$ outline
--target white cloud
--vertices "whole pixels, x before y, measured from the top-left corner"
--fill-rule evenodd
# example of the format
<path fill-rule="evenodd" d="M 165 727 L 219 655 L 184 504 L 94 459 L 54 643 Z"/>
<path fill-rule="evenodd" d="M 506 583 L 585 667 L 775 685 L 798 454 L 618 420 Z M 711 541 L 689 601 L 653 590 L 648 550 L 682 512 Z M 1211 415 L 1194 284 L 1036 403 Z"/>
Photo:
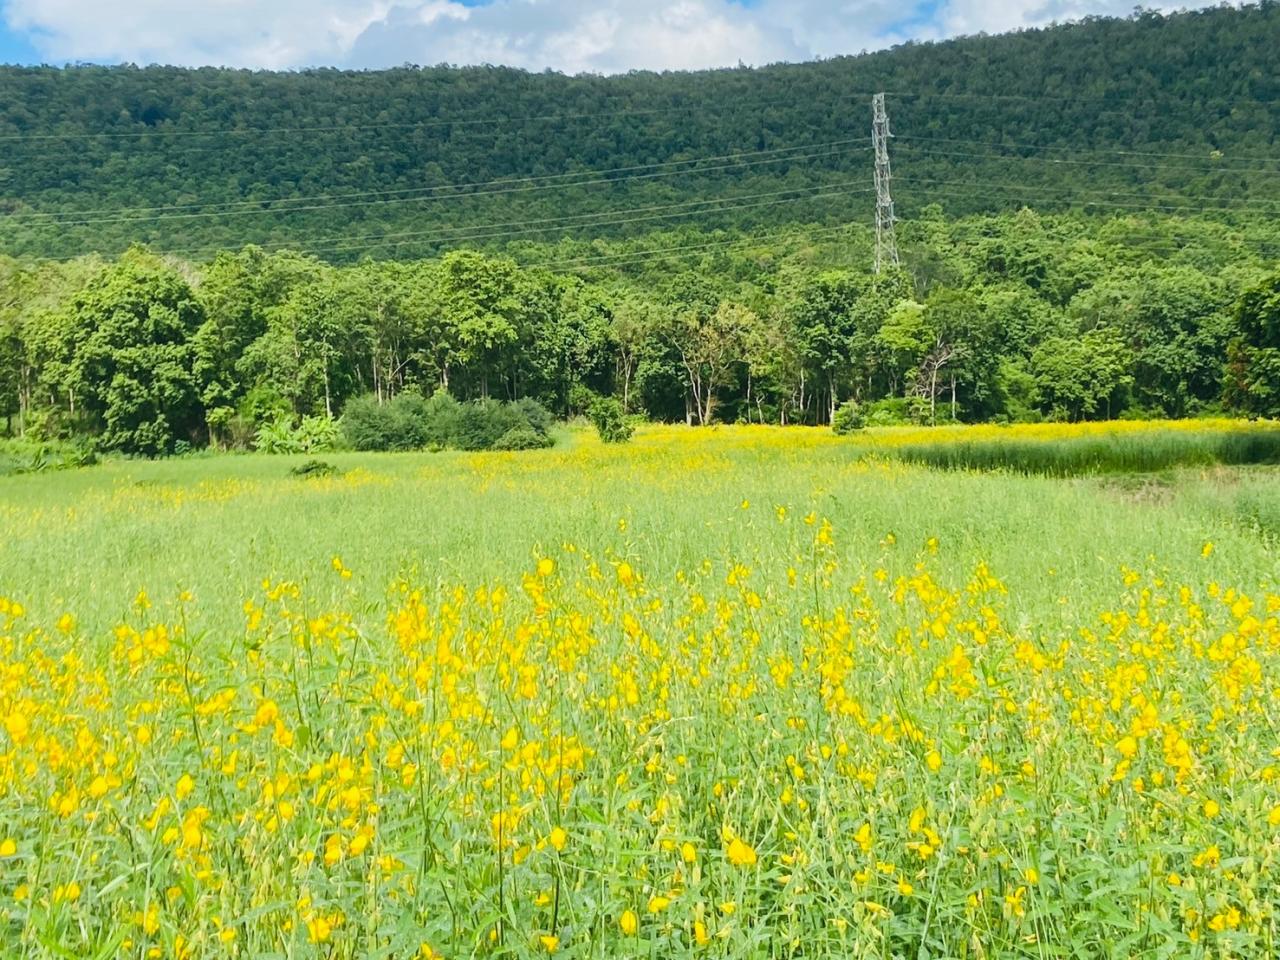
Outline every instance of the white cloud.
<path fill-rule="evenodd" d="M 48 59 L 153 62 L 281 68 L 323 65 L 382 67 L 404 63 L 491 63 L 529 68 L 610 73 L 636 69 L 679 69 L 805 59 L 877 48 L 907 39 L 927 39 L 980 31 L 993 32 L 1095 14 L 1128 12 L 1132 0 L 835 0 L 756 0 L 745 7 L 740 0 L 493 0 L 478 7 L 451 0 L 13 0 L 0 0 L 9 28 L 24 34 Z"/>

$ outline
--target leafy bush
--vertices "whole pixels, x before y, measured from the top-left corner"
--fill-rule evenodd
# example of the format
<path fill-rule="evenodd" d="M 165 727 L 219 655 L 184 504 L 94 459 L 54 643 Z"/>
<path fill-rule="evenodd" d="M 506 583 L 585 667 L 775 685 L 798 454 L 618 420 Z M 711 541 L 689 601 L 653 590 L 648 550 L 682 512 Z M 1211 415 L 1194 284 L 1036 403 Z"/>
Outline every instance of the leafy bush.
<path fill-rule="evenodd" d="M 552 442 L 548 436 L 537 432 L 529 426 L 519 425 L 510 429 L 495 441 L 492 449 L 503 451 L 517 451 L 541 449 L 551 446 Z"/>
<path fill-rule="evenodd" d="M 841 404 L 835 411 L 832 421 L 833 432 L 838 435 L 847 435 L 865 428 L 866 422 L 863 405 L 855 400 L 851 399 Z"/>
<path fill-rule="evenodd" d="M 367 395 L 347 402 L 342 421 L 342 432 L 350 445 L 358 450 L 375 451 L 454 448 L 473 451 L 494 449 L 513 450 L 542 448 L 551 445 L 549 431 L 553 421 L 549 412 L 534 400 L 526 399 L 511 403 L 487 400 L 461 404 L 446 392 L 440 391 L 427 400 L 415 394 L 403 394 L 384 404 Z"/>
<path fill-rule="evenodd" d="M 622 403 L 614 397 L 597 397 L 588 408 L 588 415 L 604 443 L 624 443 L 630 441 L 635 429 L 626 416 Z"/>
<path fill-rule="evenodd" d="M 314 453 L 335 449 L 339 439 L 337 423 L 325 417 L 303 417 L 296 425 L 291 417 L 284 415 L 260 426 L 255 437 L 255 446 L 259 451 L 270 454 Z"/>
<path fill-rule="evenodd" d="M 314 459 L 292 468 L 289 473 L 294 476 L 306 479 L 322 478 L 335 475 L 340 473 L 339 469 L 334 465 L 325 461 Z"/>
<path fill-rule="evenodd" d="M 341 425 L 342 434 L 352 448 L 362 451 L 398 451 L 419 449 L 427 444 L 427 418 L 424 412 L 427 401 L 415 394 L 403 394 L 386 403 L 380 403 L 372 396 L 359 397 L 349 401 L 344 410 Z"/>
<path fill-rule="evenodd" d="M 78 442 L 55 442 L 35 441 L 25 438 L 0 439 L 0 475 L 43 472 L 49 470 L 60 470 L 91 466 L 100 462 L 97 454 L 87 440 Z"/>

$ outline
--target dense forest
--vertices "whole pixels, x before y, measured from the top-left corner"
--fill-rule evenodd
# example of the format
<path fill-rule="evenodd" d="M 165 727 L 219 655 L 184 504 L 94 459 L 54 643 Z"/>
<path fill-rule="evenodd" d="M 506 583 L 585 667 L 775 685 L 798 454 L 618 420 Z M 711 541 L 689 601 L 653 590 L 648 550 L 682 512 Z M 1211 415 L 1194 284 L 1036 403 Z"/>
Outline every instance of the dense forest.
<path fill-rule="evenodd" d="M 613 396 L 630 412 L 668 420 L 827 423 L 840 403 L 854 402 L 867 423 L 1183 416 L 1225 410 L 1280 416 L 1280 272 L 1218 222 L 1151 215 L 1100 220 L 1030 211 L 947 220 L 935 206 L 902 227 L 903 266 L 874 276 L 869 269 L 872 230 L 861 226 L 823 233 L 816 227 L 752 236 L 683 232 L 583 245 L 569 258 L 565 245 L 526 244 L 511 257 L 456 250 L 436 259 L 331 265 L 309 255 L 250 246 L 198 266 L 135 247 L 118 258 L 39 263 L 0 262 L 0 409 L 13 432 L 46 439 L 87 436 L 104 449 L 153 455 L 202 444 L 244 448 L 264 428 L 337 418 L 353 400 L 366 404 L 445 390 L 461 400 L 533 398 L 560 416 L 585 412 L 598 396 Z"/>
<path fill-rule="evenodd" d="M 869 423 L 1189 416 L 1222 410 L 1280 416 L 1280 160 L 1274 149 L 1280 110 L 1280 4 L 1153 15 L 929 44 L 809 64 L 677 74 L 571 78 L 491 68 L 281 74 L 159 68 L 0 68 L 0 430 L 43 442 L 82 437 L 98 448 L 153 456 L 197 446 L 247 447 L 272 430 L 326 429 L 349 408 L 363 417 L 394 398 L 535 401 L 559 417 L 579 414 L 610 397 L 627 413 L 666 420 L 830 423 L 842 404 Z M 889 91 L 901 266 L 873 273 L 868 91 Z"/>
<path fill-rule="evenodd" d="M 633 236 L 688 221 L 702 228 L 749 230 L 799 223 L 865 222 L 870 216 L 870 95 L 887 91 L 899 215 L 909 219 L 936 202 L 952 216 L 1033 207 L 1046 212 L 1215 211 L 1225 221 L 1244 225 L 1280 210 L 1276 137 L 1280 124 L 1280 4 L 1104 19 L 998 36 L 904 45 L 885 51 L 812 63 L 685 73 L 571 77 L 491 67 L 283 73 L 156 67 L 0 68 L 0 250 L 18 256 L 72 257 L 90 252 L 117 254 L 136 241 L 199 261 L 247 243 L 313 252 L 334 263 L 362 257 L 417 259 L 468 246 L 499 247 L 511 238 Z"/>

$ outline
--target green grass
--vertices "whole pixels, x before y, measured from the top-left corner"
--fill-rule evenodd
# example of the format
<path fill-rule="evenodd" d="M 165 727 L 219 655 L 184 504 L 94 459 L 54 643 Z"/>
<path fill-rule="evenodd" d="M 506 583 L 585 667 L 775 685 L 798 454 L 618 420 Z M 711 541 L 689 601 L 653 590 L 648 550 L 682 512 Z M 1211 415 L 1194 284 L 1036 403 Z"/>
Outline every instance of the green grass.
<path fill-rule="evenodd" d="M 1272 537 L 1280 509 L 1280 471 L 1270 466 L 1175 468 L 1149 480 L 944 470 L 872 457 L 819 430 L 644 428 L 628 446 L 602 446 L 590 431 L 573 430 L 556 449 L 519 454 L 325 454 L 338 474 L 295 476 L 308 457 L 236 456 L 104 463 L 88 469 L 0 478 L 0 850 L 0 956 L 283 956 L 335 960 L 412 955 L 562 957 L 1007 957 L 1266 956 L 1276 952 L 1277 837 L 1268 819 L 1280 804 L 1272 724 L 1280 682 L 1279 564 Z"/>
<path fill-rule="evenodd" d="M 1280 432 L 1269 426 L 1253 430 L 1159 431 L 1046 439 L 985 439 L 974 441 L 904 444 L 893 449 L 893 455 L 907 462 L 948 470 L 995 470 L 1060 477 L 1122 473 L 1147 473 L 1178 467 L 1206 467 L 1216 465 L 1280 464 Z"/>

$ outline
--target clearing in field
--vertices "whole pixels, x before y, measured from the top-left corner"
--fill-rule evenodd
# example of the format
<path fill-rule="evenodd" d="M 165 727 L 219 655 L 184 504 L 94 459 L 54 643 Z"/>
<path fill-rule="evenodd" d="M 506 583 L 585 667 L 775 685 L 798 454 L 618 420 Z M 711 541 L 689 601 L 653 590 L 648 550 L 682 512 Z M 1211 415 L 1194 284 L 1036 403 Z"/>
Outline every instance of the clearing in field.
<path fill-rule="evenodd" d="M 629 447 L 606 447 L 578 432 L 558 449 L 517 454 L 331 455 L 336 472 L 293 476 L 298 459 L 260 456 L 133 462 L 0 481 L 0 956 L 75 957 L 970 957 L 1271 956 L 1278 950 L 1280 605 L 1274 538 L 1280 527 L 1275 467 L 1222 464 L 1271 460 L 1272 427 L 1185 425 L 1038 430 L 873 431 L 855 442 L 803 428 L 644 429 Z M 940 467 L 1010 467 L 1009 442 L 1033 475 Z M 1152 473 L 1107 475 L 1136 463 Z"/>

